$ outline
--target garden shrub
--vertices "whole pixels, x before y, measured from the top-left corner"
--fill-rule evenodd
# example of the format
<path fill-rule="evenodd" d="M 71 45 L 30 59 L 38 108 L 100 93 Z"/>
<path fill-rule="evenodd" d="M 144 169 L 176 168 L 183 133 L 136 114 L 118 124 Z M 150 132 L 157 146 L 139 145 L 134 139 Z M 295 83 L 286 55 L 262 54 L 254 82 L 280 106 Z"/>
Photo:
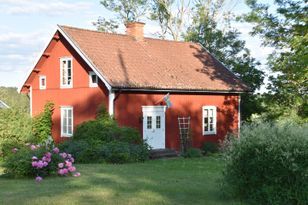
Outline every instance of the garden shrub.
<path fill-rule="evenodd" d="M 246 125 L 241 128 L 241 135 L 239 139 L 234 138 L 225 153 L 226 165 L 224 173 L 224 177 L 225 187 L 232 196 L 239 197 L 249 202 L 249 204 L 307 204 L 308 198 L 308 125 L 284 124 L 259 123 L 255 124 Z"/>
<path fill-rule="evenodd" d="M 70 174 L 77 176 L 80 174 L 76 172 L 76 168 L 73 166 L 74 160 L 73 155 L 63 152 L 61 154 L 59 148 L 50 148 L 42 146 L 36 145 L 28 145 L 21 148 L 15 148 L 11 150 L 11 154 L 7 155 L 4 159 L 3 163 L 4 171 L 8 176 L 15 177 L 22 177 L 29 176 L 36 177 L 36 181 L 41 181 L 45 177 L 51 175 L 58 174 L 62 176 L 66 176 Z"/>
<path fill-rule="evenodd" d="M 21 110 L 17 109 L 9 108 L 11 109 L 0 109 L 0 157 L 5 154 L 5 150 L 8 149 L 10 150 L 14 147 L 9 147 L 9 145 L 16 145 L 23 144 L 31 140 L 32 133 L 31 128 L 32 130 L 32 121 L 30 116 L 29 113 L 26 113 Z"/>
<path fill-rule="evenodd" d="M 218 144 L 213 142 L 205 142 L 202 147 L 202 152 L 203 150 L 204 154 L 214 153 L 218 152 L 219 148 L 218 150 Z"/>
<path fill-rule="evenodd" d="M 132 162 L 143 162 L 149 159 L 149 151 L 150 149 L 148 144 L 146 143 L 142 143 L 144 144 L 130 144 L 130 158 Z"/>
<path fill-rule="evenodd" d="M 194 148 L 188 148 L 186 152 L 185 152 L 183 156 L 186 158 L 194 158 L 201 157 L 202 155 L 202 153 L 200 149 Z"/>
<path fill-rule="evenodd" d="M 52 120 L 52 116 L 54 108 L 54 104 L 51 102 L 47 102 L 44 107 L 44 111 L 38 115 L 33 118 L 32 129 L 32 133 L 34 137 L 33 139 L 35 140 L 34 143 L 40 143 L 44 141 L 50 136 L 51 136 Z"/>
<path fill-rule="evenodd" d="M 100 162 L 102 161 L 101 156 L 102 143 L 99 141 L 95 144 L 93 140 L 91 144 L 87 141 L 83 140 L 69 140 L 59 144 L 59 148 L 65 152 L 70 153 L 74 156 L 77 163 L 95 163 Z"/>

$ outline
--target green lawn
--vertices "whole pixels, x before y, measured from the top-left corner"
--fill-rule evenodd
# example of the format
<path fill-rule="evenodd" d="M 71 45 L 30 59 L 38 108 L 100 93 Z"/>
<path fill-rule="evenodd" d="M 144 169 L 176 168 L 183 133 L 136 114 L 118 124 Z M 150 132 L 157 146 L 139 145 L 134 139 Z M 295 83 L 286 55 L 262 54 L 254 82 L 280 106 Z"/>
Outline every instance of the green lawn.
<path fill-rule="evenodd" d="M 214 157 L 208 157 L 197 159 L 174 159 L 149 161 L 145 163 L 118 165 L 97 164 L 79 165 L 77 166 L 82 175 L 78 178 L 68 177 L 50 177 L 43 180 L 40 184 L 36 184 L 33 179 L 9 179 L 1 176 L 2 171 L 0 167 L 0 204 L 55 204 L 59 205 L 64 204 L 144 204 L 202 204 L 206 205 L 233 204 L 239 204 L 241 203 L 228 199 L 224 199 L 220 193 L 219 180 L 221 176 L 222 163 L 221 159 Z"/>

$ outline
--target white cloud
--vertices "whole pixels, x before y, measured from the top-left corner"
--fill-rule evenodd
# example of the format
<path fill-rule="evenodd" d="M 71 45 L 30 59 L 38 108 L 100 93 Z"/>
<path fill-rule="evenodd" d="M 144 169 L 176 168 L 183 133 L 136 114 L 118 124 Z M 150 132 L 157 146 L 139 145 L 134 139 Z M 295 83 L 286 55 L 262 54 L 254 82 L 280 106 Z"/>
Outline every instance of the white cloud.
<path fill-rule="evenodd" d="M 40 0 L 0 0 L 1 5 L 0 6 L 0 11 L 1 11 L 7 14 L 34 14 L 57 15 L 63 15 L 68 14 L 75 13 L 89 9 L 91 7 L 92 3 L 88 1 L 83 1 L 68 3 L 70 2 L 65 2 L 62 0 L 56 0 L 50 1 L 44 0 L 38 1 Z"/>

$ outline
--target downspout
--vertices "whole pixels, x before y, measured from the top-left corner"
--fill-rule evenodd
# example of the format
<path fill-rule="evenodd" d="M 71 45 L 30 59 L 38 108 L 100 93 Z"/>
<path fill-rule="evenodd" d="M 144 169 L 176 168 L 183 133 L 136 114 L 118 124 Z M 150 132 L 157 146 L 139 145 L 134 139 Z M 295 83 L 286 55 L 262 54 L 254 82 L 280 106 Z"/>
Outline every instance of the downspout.
<path fill-rule="evenodd" d="M 114 103 L 115 95 L 114 91 L 110 90 L 109 92 L 109 96 L 108 97 L 109 101 L 108 112 L 110 116 L 114 116 Z"/>

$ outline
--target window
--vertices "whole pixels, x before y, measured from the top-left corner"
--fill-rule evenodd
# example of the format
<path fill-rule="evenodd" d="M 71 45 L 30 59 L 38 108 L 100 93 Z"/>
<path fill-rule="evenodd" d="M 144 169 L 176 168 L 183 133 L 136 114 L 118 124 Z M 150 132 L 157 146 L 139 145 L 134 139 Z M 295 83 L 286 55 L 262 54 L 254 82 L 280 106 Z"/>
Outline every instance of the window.
<path fill-rule="evenodd" d="M 216 107 L 214 106 L 203 106 L 202 111 L 203 120 L 202 121 L 203 135 L 207 135 L 216 134 Z"/>
<path fill-rule="evenodd" d="M 89 73 L 89 87 L 97 87 L 98 85 L 98 76 L 92 71 L 90 72 Z"/>
<path fill-rule="evenodd" d="M 61 58 L 60 61 L 60 84 L 61 82 L 60 87 L 63 88 L 72 88 L 73 86 L 73 80 L 72 75 L 73 71 L 72 62 L 72 58 Z"/>
<path fill-rule="evenodd" d="M 152 116 L 147 116 L 147 129 L 152 129 Z"/>
<path fill-rule="evenodd" d="M 46 76 L 39 76 L 39 89 L 42 89 L 40 90 L 45 89 L 46 89 Z"/>
<path fill-rule="evenodd" d="M 61 136 L 64 137 L 71 137 L 73 134 L 73 107 L 61 107 Z"/>
<path fill-rule="evenodd" d="M 159 129 L 161 128 L 161 116 L 156 116 L 156 128 Z"/>

